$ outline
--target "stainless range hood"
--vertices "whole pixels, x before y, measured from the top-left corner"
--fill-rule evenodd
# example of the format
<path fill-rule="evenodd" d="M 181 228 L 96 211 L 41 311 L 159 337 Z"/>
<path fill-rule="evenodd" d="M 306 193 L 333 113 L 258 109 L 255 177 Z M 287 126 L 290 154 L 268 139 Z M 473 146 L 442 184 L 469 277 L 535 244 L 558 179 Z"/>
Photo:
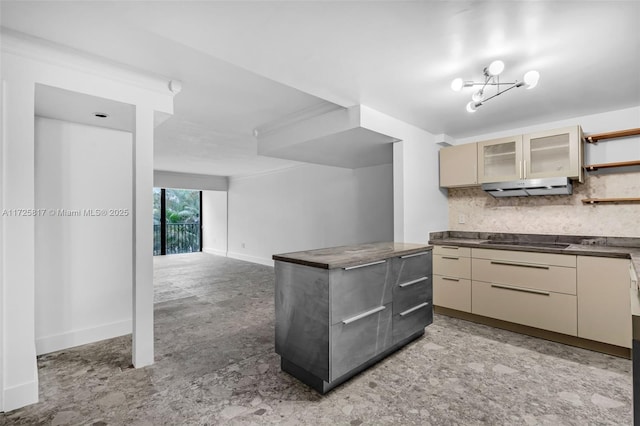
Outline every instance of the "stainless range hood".
<path fill-rule="evenodd" d="M 488 183 L 482 184 L 482 189 L 491 195 L 496 198 L 511 197 L 520 197 L 544 195 L 568 195 L 572 194 L 572 184 L 569 178 L 563 177 L 561 178 L 554 178 L 534 179 L 518 180 L 506 182 Z"/>

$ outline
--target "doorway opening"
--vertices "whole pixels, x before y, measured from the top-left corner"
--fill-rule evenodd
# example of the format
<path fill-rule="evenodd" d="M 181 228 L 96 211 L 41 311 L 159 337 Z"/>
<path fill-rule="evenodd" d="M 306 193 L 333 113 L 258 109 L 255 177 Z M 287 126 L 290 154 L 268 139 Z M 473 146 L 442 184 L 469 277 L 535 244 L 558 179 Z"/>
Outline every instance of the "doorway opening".
<path fill-rule="evenodd" d="M 154 255 L 190 253 L 202 251 L 202 192 L 197 190 L 162 188 L 154 188 L 153 200 L 154 242 Z"/>

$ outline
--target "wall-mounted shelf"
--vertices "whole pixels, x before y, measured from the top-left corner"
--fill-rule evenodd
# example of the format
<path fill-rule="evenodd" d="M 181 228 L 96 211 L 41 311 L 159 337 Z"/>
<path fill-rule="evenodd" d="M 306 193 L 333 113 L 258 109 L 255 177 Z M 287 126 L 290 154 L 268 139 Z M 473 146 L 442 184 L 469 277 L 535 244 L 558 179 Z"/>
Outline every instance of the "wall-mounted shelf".
<path fill-rule="evenodd" d="M 610 168 L 623 167 L 636 166 L 640 165 L 640 160 L 633 160 L 635 161 L 603 163 L 599 164 L 584 165 L 584 169 L 588 171 L 593 171 L 604 168 Z"/>
<path fill-rule="evenodd" d="M 620 138 L 640 135 L 640 128 L 633 128 L 635 129 L 630 129 L 603 133 L 590 135 L 585 137 L 585 141 L 589 143 L 596 143 L 600 140 Z M 602 204 L 607 203 L 611 204 L 632 203 L 640 203 L 640 197 L 632 197 L 628 198 L 590 198 L 581 200 L 583 204 Z M 633 161 L 593 164 L 584 166 L 584 169 L 588 171 L 593 171 L 604 168 L 610 168 L 636 166 L 640 165 L 640 160 L 633 160 Z"/>
<path fill-rule="evenodd" d="M 631 129 L 609 132 L 602 133 L 590 135 L 585 137 L 585 140 L 589 143 L 596 143 L 600 140 L 618 138 L 632 136 L 640 135 L 640 128 Z"/>
<path fill-rule="evenodd" d="M 590 204 L 611 203 L 635 203 L 640 202 L 640 197 L 633 197 L 631 198 L 590 198 L 580 200 L 585 204 Z"/>

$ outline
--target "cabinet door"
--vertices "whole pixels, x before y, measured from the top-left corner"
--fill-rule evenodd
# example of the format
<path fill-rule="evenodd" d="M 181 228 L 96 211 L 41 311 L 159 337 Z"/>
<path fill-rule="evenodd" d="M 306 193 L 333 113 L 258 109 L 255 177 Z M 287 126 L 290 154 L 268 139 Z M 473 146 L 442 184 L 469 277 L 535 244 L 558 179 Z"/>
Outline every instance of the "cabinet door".
<path fill-rule="evenodd" d="M 478 179 L 479 183 L 484 183 L 516 180 L 523 178 L 522 147 L 522 136 L 518 135 L 513 137 L 503 138 L 481 142 L 477 143 L 478 155 Z"/>
<path fill-rule="evenodd" d="M 477 170 L 477 144 L 472 143 L 462 145 L 443 148 L 439 151 L 440 161 L 440 187 L 460 187 L 478 185 Z"/>
<path fill-rule="evenodd" d="M 583 182 L 583 141 L 582 132 L 579 126 L 565 128 L 529 134 L 523 136 L 524 173 L 526 178 L 569 177 Z"/>
<path fill-rule="evenodd" d="M 631 312 L 629 294 L 630 285 L 629 260 L 621 259 L 577 256 L 578 325 L 578 336 L 584 338 L 630 348 L 632 343 Z"/>

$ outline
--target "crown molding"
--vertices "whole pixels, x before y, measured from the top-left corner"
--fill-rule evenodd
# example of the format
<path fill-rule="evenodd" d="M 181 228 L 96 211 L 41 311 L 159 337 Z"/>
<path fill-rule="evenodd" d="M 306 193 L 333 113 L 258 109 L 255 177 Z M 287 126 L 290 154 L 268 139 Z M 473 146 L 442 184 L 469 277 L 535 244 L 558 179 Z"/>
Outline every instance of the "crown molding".
<path fill-rule="evenodd" d="M 102 77 L 150 91 L 173 97 L 176 93 L 170 90 L 171 78 L 141 71 L 117 62 L 95 55 L 52 42 L 48 40 L 28 35 L 5 27 L 0 27 L 0 49 L 3 54 L 10 54 L 39 62 L 62 67 Z"/>

